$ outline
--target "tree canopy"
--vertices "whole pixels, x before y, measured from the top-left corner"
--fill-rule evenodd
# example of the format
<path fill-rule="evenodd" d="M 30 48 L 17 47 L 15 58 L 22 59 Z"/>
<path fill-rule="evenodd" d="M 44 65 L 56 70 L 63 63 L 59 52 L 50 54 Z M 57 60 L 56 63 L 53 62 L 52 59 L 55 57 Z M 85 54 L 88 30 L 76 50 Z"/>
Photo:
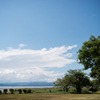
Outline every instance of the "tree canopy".
<path fill-rule="evenodd" d="M 95 37 L 91 35 L 88 41 L 85 41 L 82 46 L 81 49 L 79 49 L 78 53 L 77 51 L 78 55 L 78 59 L 79 63 L 82 63 L 80 64 L 84 65 L 84 70 L 91 68 L 91 74 L 90 72 L 91 77 L 96 78 L 100 80 L 100 37 L 99 35 L 96 39 Z"/>
<path fill-rule="evenodd" d="M 86 86 L 90 84 L 89 78 L 87 76 L 84 72 L 81 72 L 83 71 L 79 69 L 77 70 L 70 70 L 72 69 L 69 70 L 67 76 L 68 74 L 69 78 L 70 85 L 76 87 L 77 93 L 81 93 L 81 88 L 84 86 Z"/>
<path fill-rule="evenodd" d="M 67 72 L 66 75 L 61 79 L 56 79 L 58 80 L 54 82 L 56 87 L 58 84 L 58 86 L 62 86 L 67 88 L 69 86 L 74 86 L 76 88 L 77 92 L 77 93 L 81 93 L 81 88 L 84 86 L 88 86 L 86 85 L 90 84 L 89 78 L 88 78 L 84 72 L 81 71 L 83 70 L 70 70 L 72 69 L 68 70 L 68 74 Z"/>
<path fill-rule="evenodd" d="M 59 78 L 55 81 L 52 83 L 56 85 L 54 86 L 59 86 L 63 87 L 63 89 L 66 93 L 68 91 L 69 81 L 68 77 L 69 79 L 68 75 L 64 76 L 63 78 Z"/>

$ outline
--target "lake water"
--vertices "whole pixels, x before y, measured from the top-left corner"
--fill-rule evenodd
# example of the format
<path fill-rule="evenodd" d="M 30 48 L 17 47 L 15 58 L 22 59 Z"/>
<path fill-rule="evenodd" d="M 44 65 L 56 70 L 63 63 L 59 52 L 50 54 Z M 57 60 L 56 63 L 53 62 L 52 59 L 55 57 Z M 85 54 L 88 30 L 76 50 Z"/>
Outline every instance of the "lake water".
<path fill-rule="evenodd" d="M 3 91 L 3 89 L 8 89 L 13 88 L 13 89 L 26 88 L 51 88 L 55 86 L 0 86 L 0 90 Z"/>

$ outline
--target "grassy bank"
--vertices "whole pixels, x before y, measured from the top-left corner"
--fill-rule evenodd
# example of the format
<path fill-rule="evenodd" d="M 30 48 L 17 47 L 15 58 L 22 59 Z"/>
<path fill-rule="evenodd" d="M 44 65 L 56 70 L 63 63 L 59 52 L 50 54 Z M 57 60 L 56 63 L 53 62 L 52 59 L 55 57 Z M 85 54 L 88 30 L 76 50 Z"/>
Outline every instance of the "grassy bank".
<path fill-rule="evenodd" d="M 1 95 L 0 93 L 0 100 L 100 100 L 100 93 L 96 94 L 98 93 L 88 94 L 73 94 L 75 92 L 75 88 L 70 88 L 70 93 L 66 92 L 64 92 L 62 88 L 33 88 L 32 90 L 31 88 L 31 93 L 26 93 L 22 92 L 20 95 L 19 93 L 16 89 L 14 92 L 14 94 L 12 94 L 9 92 L 7 92 L 7 94 L 2 93 Z M 83 92 L 86 91 L 86 93 L 88 88 L 83 88 Z M 70 94 L 71 92 L 72 94 Z"/>
<path fill-rule="evenodd" d="M 0 100 L 100 100 L 100 94 L 52 94 L 48 93 L 50 94 L 46 93 L 34 93 L 30 94 L 1 94 L 0 96 Z"/>
<path fill-rule="evenodd" d="M 9 92 L 8 89 L 5 89 L 3 90 L 2 94 L 12 94 L 11 93 L 15 94 L 19 94 L 22 93 L 20 94 L 29 93 L 45 93 L 58 94 L 77 94 L 77 92 L 75 88 L 74 87 L 70 88 L 69 88 L 67 92 L 63 91 L 63 88 L 59 87 L 60 88 L 56 87 L 52 87 L 54 88 L 34 88 L 28 89 L 30 88 L 23 89 L 9 89 Z M 83 87 L 82 90 L 82 94 L 90 94 L 93 92 L 88 89 L 90 88 Z M 100 87 L 99 90 L 96 92 L 100 91 Z M 6 90 L 6 93 L 4 91 L 5 90 Z M 13 90 L 13 92 L 10 91 Z M 18 91 L 20 90 L 21 92 Z M 26 92 L 25 93 L 25 91 L 26 91 Z"/>

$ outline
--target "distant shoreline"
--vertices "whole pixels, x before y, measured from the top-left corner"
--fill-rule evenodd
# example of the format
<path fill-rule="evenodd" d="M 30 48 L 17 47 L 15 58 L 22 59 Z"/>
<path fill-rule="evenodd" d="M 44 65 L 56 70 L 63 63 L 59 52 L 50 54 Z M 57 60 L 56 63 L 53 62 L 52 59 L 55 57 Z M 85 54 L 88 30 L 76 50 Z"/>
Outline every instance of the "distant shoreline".
<path fill-rule="evenodd" d="M 9 90 L 11 88 L 16 89 L 23 88 L 21 89 L 26 88 L 28 88 L 26 89 L 31 88 L 53 88 L 55 86 L 0 86 L 0 90 L 3 91 L 3 89 L 8 89 Z"/>
<path fill-rule="evenodd" d="M 53 86 L 55 85 L 51 82 L 17 82 L 13 83 L 0 83 L 0 86 Z"/>

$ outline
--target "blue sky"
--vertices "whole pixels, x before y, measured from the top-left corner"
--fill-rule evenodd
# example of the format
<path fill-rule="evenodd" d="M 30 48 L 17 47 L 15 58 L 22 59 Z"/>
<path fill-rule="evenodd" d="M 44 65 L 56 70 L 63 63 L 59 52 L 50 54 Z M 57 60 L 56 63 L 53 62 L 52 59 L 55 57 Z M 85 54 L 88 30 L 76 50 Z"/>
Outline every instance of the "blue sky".
<path fill-rule="evenodd" d="M 100 35 L 100 0 L 0 0 L 0 57 L 0 82 L 15 82 L 28 81 L 26 82 L 35 81 L 44 81 L 51 82 L 64 75 L 69 69 L 79 69 L 83 68 L 83 66 L 77 63 L 76 58 L 77 60 L 77 53 L 76 53 L 81 47 L 83 43 L 84 42 L 89 40 L 90 35 L 94 35 L 96 37 Z M 88 71 L 84 71 L 88 73 L 89 73 L 89 69 Z"/>

